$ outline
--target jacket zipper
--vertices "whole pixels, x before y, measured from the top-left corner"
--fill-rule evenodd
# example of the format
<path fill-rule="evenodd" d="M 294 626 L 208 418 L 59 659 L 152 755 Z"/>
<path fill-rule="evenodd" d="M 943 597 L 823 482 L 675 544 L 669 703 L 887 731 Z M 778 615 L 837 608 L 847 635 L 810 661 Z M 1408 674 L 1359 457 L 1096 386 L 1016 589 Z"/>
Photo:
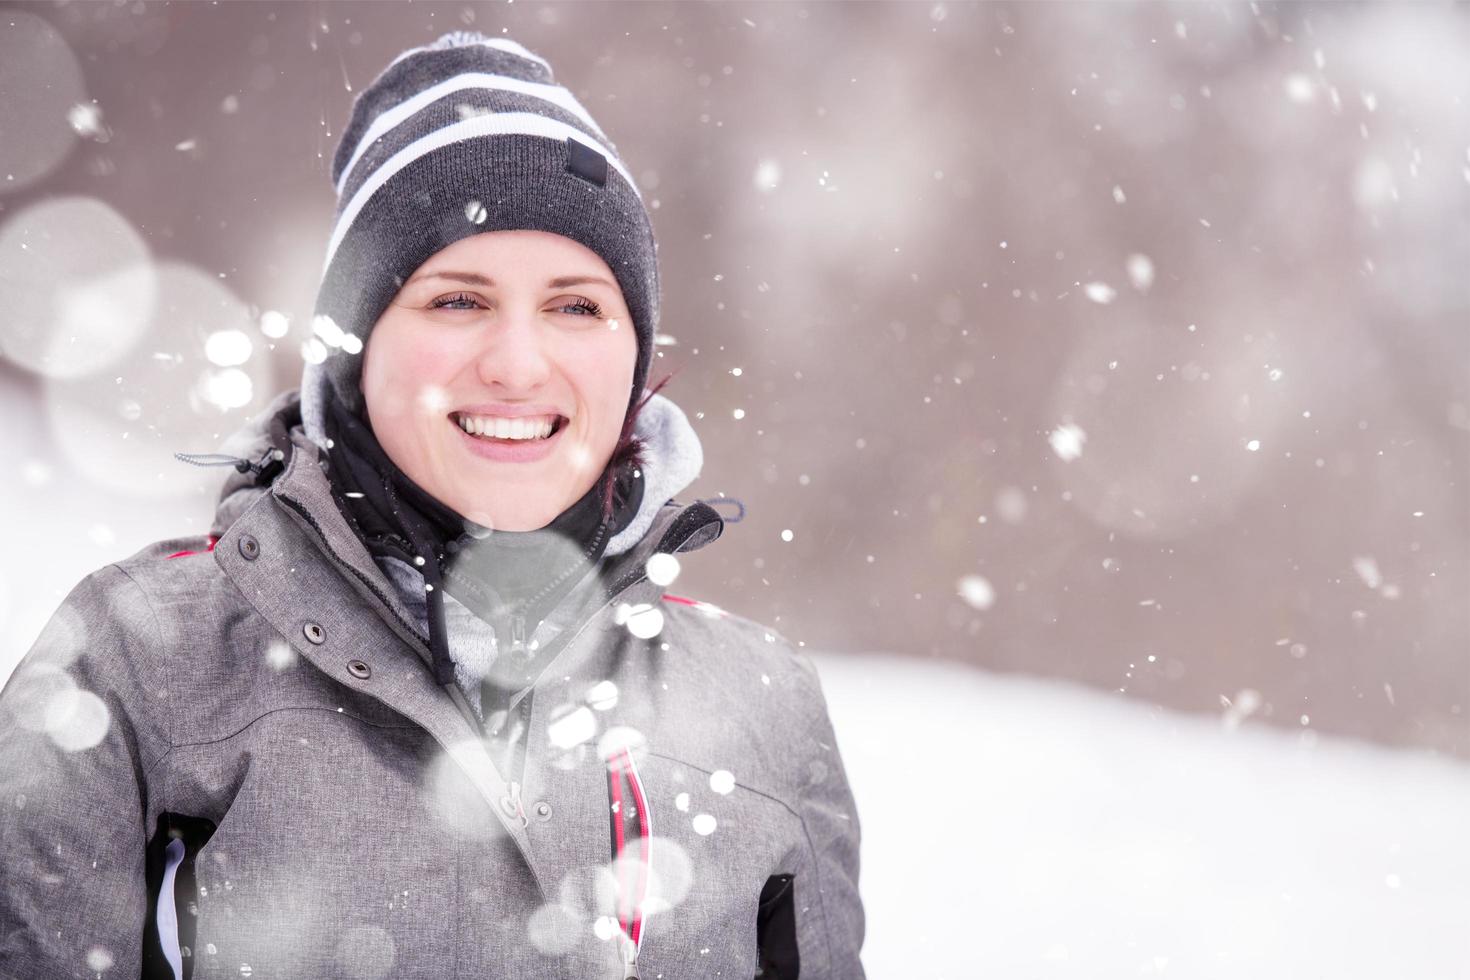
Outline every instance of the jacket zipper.
<path fill-rule="evenodd" d="M 626 980 L 638 980 L 638 966 L 639 944 L 634 942 L 627 934 L 622 934 L 622 955 Z"/>
<path fill-rule="evenodd" d="M 302 517 L 313 530 L 327 554 L 338 566 L 349 571 L 370 590 L 411 636 L 418 637 L 417 631 L 409 627 L 377 586 L 353 566 L 342 559 L 331 546 L 317 521 L 305 507 L 287 495 L 277 493 L 276 497 Z M 583 633 L 602 613 L 628 589 L 647 578 L 646 563 L 640 562 L 631 573 L 618 582 L 605 595 L 597 610 L 576 629 L 566 631 L 558 639 L 557 649 L 548 664 Z M 638 980 L 638 958 L 645 923 L 641 919 L 641 902 L 637 941 L 620 930 L 625 980 Z M 525 617 L 516 613 L 511 621 L 511 650 L 521 653 L 525 648 Z M 529 823 L 521 796 L 520 781 L 511 781 L 508 788 L 517 818 L 524 829 Z M 454 684 L 446 685 L 452 700 L 483 736 L 483 724 L 476 719 Z M 690 530 L 668 553 L 676 553 L 680 547 L 707 526 L 709 522 L 703 522 Z M 670 528 L 654 551 L 664 552 L 677 528 Z M 702 506 L 713 512 L 709 506 L 698 501 L 691 509 Z M 530 855 L 522 853 L 523 858 L 530 864 Z M 640 813 L 640 821 L 647 819 Z"/>

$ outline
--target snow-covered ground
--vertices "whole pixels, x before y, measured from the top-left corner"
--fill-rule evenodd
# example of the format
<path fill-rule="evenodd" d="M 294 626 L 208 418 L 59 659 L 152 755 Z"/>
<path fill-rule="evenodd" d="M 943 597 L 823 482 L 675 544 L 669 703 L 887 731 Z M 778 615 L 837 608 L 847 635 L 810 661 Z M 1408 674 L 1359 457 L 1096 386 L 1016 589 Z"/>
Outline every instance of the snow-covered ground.
<path fill-rule="evenodd" d="M 870 977 L 936 980 L 1177 977 L 1191 980 L 1300 978 L 1449 980 L 1470 977 L 1470 765 L 1349 741 L 1183 715 L 1078 687 L 890 656 L 815 655 L 863 825 L 862 888 L 869 921 L 864 960 Z"/>

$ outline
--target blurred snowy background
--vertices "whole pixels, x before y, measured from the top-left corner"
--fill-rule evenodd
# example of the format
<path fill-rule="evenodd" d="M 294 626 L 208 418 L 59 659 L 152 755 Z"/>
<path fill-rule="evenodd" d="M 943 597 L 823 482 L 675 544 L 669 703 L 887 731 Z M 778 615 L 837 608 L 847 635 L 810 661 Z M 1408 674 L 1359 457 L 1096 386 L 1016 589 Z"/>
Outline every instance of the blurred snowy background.
<path fill-rule="evenodd" d="M 874 977 L 1470 977 L 1470 8 L 1452 4 L 1034 3 L 537 4 L 0 3 L 0 415 L 9 470 L 0 498 L 13 523 L 0 572 L 0 679 L 7 675 L 67 590 L 84 574 L 160 538 L 205 530 L 219 476 L 172 461 L 174 450 L 206 452 L 297 377 L 333 206 L 327 164 L 355 93 L 402 48 L 462 27 L 506 34 L 545 56 L 618 144 L 653 208 L 663 275 L 661 374 L 705 441 L 706 468 L 687 496 L 737 496 L 749 510 L 709 555 L 687 561 L 677 589 L 773 624 L 818 656 L 862 814 Z"/>

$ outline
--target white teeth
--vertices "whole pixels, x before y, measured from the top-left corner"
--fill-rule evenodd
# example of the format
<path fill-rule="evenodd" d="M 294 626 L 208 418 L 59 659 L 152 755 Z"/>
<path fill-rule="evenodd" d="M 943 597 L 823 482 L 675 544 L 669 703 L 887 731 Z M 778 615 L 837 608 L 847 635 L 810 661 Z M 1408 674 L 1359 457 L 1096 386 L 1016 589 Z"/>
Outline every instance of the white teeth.
<path fill-rule="evenodd" d="M 512 419 L 462 415 L 458 417 L 458 424 L 468 433 L 479 436 L 487 436 L 504 439 L 530 440 L 546 438 L 551 434 L 555 423 L 554 417 L 522 418 Z"/>

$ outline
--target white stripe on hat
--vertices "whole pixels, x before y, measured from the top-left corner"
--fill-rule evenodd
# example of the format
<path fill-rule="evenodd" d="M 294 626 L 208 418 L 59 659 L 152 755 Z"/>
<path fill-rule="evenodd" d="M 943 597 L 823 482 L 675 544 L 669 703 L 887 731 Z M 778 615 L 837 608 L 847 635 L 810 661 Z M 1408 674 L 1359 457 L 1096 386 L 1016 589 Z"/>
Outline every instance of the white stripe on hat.
<path fill-rule="evenodd" d="M 431 44 L 410 49 L 400 54 L 389 64 L 390 68 L 406 58 L 415 54 L 436 50 L 443 50 L 458 46 L 478 45 L 487 46 L 516 55 L 541 65 L 551 74 L 551 66 L 542 58 L 536 55 L 518 43 L 508 38 L 490 38 L 482 36 L 476 36 L 475 32 L 453 32 L 443 36 Z"/>
<path fill-rule="evenodd" d="M 363 136 L 337 182 L 336 190 L 339 196 L 357 162 L 373 142 L 428 105 L 453 92 L 469 89 L 487 89 L 513 92 L 552 103 L 580 118 L 604 145 L 604 155 L 613 155 L 606 137 L 577 99 L 563 86 L 531 82 L 509 76 L 476 72 L 457 75 L 436 84 L 378 115 Z"/>
<path fill-rule="evenodd" d="M 377 167 L 358 189 L 336 223 L 328 247 L 322 274 L 324 279 L 337 250 L 356 217 L 374 194 L 396 174 L 422 157 L 451 144 L 480 137 L 499 135 L 532 135 L 564 142 L 568 137 L 583 141 L 589 140 L 587 134 L 580 129 L 539 114 L 518 112 L 514 113 L 493 113 L 473 117 L 441 128 L 407 145 Z M 608 164 L 621 176 L 642 202 L 641 194 L 628 171 L 616 157 L 606 155 Z"/>

